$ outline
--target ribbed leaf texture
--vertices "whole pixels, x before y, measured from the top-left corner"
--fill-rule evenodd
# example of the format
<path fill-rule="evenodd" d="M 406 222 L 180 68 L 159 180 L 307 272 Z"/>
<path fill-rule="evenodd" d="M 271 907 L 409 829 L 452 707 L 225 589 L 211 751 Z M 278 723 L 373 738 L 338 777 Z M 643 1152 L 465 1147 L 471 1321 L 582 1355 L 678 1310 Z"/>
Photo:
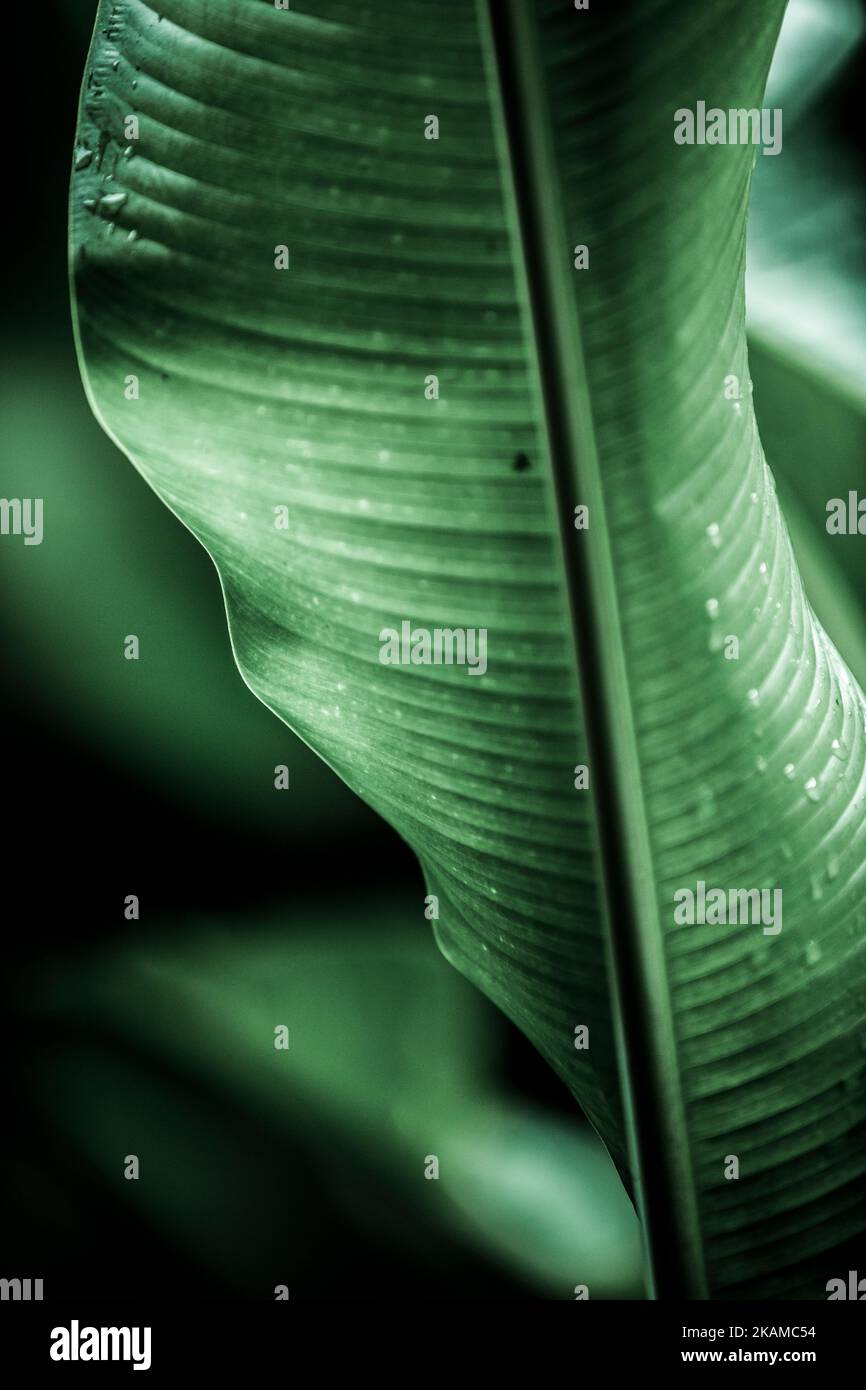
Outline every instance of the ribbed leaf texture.
<path fill-rule="evenodd" d="M 248 685 L 401 833 L 416 852 L 440 904 L 435 930 L 443 952 L 520 1026 L 572 1090 L 635 1192 L 650 1194 L 653 1152 L 623 1118 L 654 1104 L 679 1145 L 682 1211 L 649 1213 L 650 1224 L 687 1243 L 692 1295 L 824 1298 L 865 1226 L 864 699 L 805 599 L 754 422 L 744 327 L 744 234 L 754 146 L 675 145 L 673 111 L 684 106 L 758 107 L 783 9 L 782 0 L 642 0 L 580 12 L 564 2 L 534 4 L 564 232 L 545 254 L 564 259 L 579 345 L 572 402 L 596 451 L 605 512 L 567 544 L 609 546 L 615 594 L 577 594 L 624 656 L 626 679 L 608 709 L 633 734 L 638 778 L 607 787 L 594 774 L 579 703 L 598 673 L 577 670 L 542 392 L 544 371 L 526 289 L 535 271 L 519 238 L 520 176 L 507 166 L 503 96 L 481 6 L 404 0 L 295 0 L 287 12 L 264 0 L 102 0 L 84 85 L 71 201 L 74 292 L 83 374 L 97 416 L 159 494 L 208 549 L 220 573 L 237 662 Z M 650 857 L 636 882 L 664 974 L 638 1005 L 666 1062 L 658 1095 L 638 1095 L 640 1042 L 627 1016 L 637 984 L 610 975 L 620 923 L 603 908 L 618 895 L 595 831 L 614 797 L 640 825 Z M 487 629 L 487 668 L 381 664 L 379 632 L 412 627 Z M 783 890 L 783 927 L 675 924 L 674 892 L 707 887 Z M 589 270 L 570 270 L 575 244 L 589 247 Z M 586 764 L 591 789 L 575 790 L 574 766 Z M 427 116 L 439 117 L 439 139 L 424 138 Z M 574 1047 L 577 1026 L 589 1026 L 589 1049 Z M 275 269 L 277 247 L 289 248 L 290 269 Z"/>

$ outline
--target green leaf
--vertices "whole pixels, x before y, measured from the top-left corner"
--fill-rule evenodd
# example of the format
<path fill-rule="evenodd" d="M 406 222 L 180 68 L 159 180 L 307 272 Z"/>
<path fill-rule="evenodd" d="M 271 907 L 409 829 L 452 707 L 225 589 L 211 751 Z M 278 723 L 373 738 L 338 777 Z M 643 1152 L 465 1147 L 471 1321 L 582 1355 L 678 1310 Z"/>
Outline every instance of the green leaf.
<path fill-rule="evenodd" d="M 832 55 L 838 63 L 853 47 L 862 65 L 864 15 L 861 6 L 802 0 L 788 11 L 770 78 L 767 102 L 785 107 L 785 158 L 763 160 L 757 170 L 749 215 L 747 293 L 749 331 L 761 346 L 802 365 L 835 393 L 852 398 L 862 409 L 866 400 L 866 240 L 861 162 L 855 134 L 844 119 L 846 81 L 853 91 L 857 78 L 856 66 L 831 95 L 815 91 L 814 83 L 828 80 L 824 66 Z M 801 70 L 807 63 L 811 72 L 805 81 Z"/>
<path fill-rule="evenodd" d="M 221 576 L 234 650 L 245 680 L 415 848 L 440 907 L 435 933 L 445 954 L 522 1028 L 572 1089 L 639 1200 L 660 1294 L 822 1297 L 865 1225 L 863 1020 L 864 698 L 806 601 L 754 420 L 744 326 L 743 271 L 752 146 L 674 144 L 674 112 L 683 106 L 760 107 L 783 0 L 641 0 L 614 14 L 545 3 L 486 7 L 331 1 L 281 12 L 262 0 L 165 0 L 159 6 L 101 3 L 83 92 L 71 208 L 77 328 L 87 390 L 103 425 L 211 554 Z M 678 925 L 674 895 L 703 883 L 726 891 L 782 890 L 783 930 L 767 934 L 763 924 Z M 380 662 L 381 632 L 412 627 L 486 630 L 488 668 Z M 589 529 L 572 529 L 573 504 L 589 504 Z M 590 270 L 571 270 L 576 244 L 589 247 Z M 591 790 L 575 790 L 574 766 L 589 766 Z M 574 1047 L 578 1026 L 589 1027 L 589 1049 Z"/>

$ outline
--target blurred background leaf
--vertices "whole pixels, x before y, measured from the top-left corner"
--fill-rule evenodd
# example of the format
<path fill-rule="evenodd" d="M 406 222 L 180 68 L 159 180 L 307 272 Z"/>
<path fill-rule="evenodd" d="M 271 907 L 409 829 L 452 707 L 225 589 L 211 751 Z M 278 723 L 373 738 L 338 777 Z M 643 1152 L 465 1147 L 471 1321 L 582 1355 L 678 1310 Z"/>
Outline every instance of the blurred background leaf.
<path fill-rule="evenodd" d="M 751 338 L 801 365 L 841 395 L 851 394 L 863 406 L 866 387 L 866 230 L 861 150 L 855 145 L 862 90 L 864 11 L 858 0 L 789 0 L 765 103 L 784 107 L 784 157 L 761 159 L 756 167 L 749 219 L 747 300 Z"/>
<path fill-rule="evenodd" d="M 286 1283 L 302 1297 L 328 1281 L 314 1234 L 335 1198 L 348 1222 L 392 1258 L 401 1250 L 442 1265 L 442 1282 L 448 1279 L 447 1259 L 482 1258 L 519 1273 L 544 1297 L 569 1298 L 575 1282 L 588 1283 L 597 1297 L 641 1296 L 640 1238 L 633 1211 L 600 1141 L 584 1129 L 508 1098 L 498 1081 L 484 1001 L 432 949 L 427 931 L 406 936 L 391 904 L 382 902 L 333 920 L 249 922 L 242 928 L 174 924 L 82 958 L 73 977 L 67 969 L 44 972 L 27 1022 L 53 1060 L 31 1092 L 71 1147 L 82 1180 L 111 1193 L 116 1205 L 146 1219 L 209 1282 L 219 1270 L 227 1289 L 241 1296 L 272 1298 L 274 1283 Z M 89 1239 L 77 1200 L 66 1214 L 64 1239 Z M 126 1182 L 121 1169 L 127 1152 L 140 1158 L 141 1180 Z M 289 1050 L 274 1049 L 274 1029 L 289 1027 Z M 424 1179 L 426 1156 L 439 1159 L 440 1179 Z M 55 1213 L 41 1240 L 57 1240 Z M 50 1161 L 38 1184 L 52 1183 Z"/>
<path fill-rule="evenodd" d="M 862 686 L 866 683 L 866 574 L 858 535 L 827 536 L 826 501 L 866 486 L 866 190 L 862 176 L 862 151 L 856 144 L 864 65 L 864 6 L 857 0 L 789 0 L 764 103 L 784 108 L 785 156 L 756 161 L 750 209 L 746 289 L 755 407 L 767 458 L 777 477 L 780 495 L 810 601 Z"/>

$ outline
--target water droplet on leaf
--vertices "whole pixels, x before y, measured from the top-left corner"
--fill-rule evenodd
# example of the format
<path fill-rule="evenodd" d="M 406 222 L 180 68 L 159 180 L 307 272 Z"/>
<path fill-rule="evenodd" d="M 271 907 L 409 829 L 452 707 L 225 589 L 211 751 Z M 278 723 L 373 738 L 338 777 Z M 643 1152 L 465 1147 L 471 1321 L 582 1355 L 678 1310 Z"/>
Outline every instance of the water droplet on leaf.
<path fill-rule="evenodd" d="M 99 211 L 101 215 L 110 218 L 116 217 L 128 199 L 126 193 L 113 193 L 102 197 L 99 201 Z"/>

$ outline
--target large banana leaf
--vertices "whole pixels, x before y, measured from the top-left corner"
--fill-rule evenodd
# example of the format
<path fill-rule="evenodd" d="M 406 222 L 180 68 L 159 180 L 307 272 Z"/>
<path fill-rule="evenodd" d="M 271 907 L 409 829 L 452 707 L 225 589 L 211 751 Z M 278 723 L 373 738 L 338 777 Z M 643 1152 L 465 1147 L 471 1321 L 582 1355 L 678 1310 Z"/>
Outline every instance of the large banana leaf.
<path fill-rule="evenodd" d="M 220 572 L 235 653 L 246 682 L 410 842 L 440 903 L 434 931 L 444 952 L 534 1040 L 594 1122 L 639 1203 L 660 1294 L 822 1297 L 866 1225 L 863 1019 L 864 697 L 807 605 L 754 422 L 744 330 L 743 273 L 752 146 L 677 146 L 672 133 L 680 106 L 759 107 L 784 0 L 638 0 L 607 12 L 556 4 L 305 3 L 103 0 L 83 92 L 71 203 L 76 317 L 85 382 L 98 418 L 208 551 Z M 414 625 L 488 630 L 488 669 L 380 664 L 380 631 Z M 676 924 L 673 894 L 701 882 L 724 889 L 782 889 L 784 928 Z M 590 247 L 590 269 L 571 270 L 574 245 Z M 572 505 L 589 505 L 589 529 L 571 528 Z M 575 790 L 575 766 L 590 767 L 590 790 Z M 589 1048 L 574 1046 L 577 1026 L 589 1026 Z"/>

